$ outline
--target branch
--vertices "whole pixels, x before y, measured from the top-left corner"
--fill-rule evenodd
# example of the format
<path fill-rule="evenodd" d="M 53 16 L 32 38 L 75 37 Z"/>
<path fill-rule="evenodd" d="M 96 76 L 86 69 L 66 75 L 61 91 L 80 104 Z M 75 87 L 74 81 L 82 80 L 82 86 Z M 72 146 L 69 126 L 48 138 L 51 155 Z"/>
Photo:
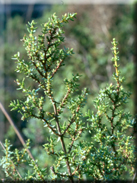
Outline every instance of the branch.
<path fill-rule="evenodd" d="M 59 135 L 52 127 L 46 119 L 40 117 L 33 114 L 30 115 L 33 117 L 41 120 L 45 120 L 43 121 L 47 124 L 48 128 L 50 128 L 53 133 L 59 137 L 60 137 L 60 133 Z"/>
<path fill-rule="evenodd" d="M 78 106 L 75 114 L 73 114 L 73 115 L 70 122 L 64 131 L 61 135 L 64 136 L 64 135 L 71 125 L 75 120 L 75 116 L 76 114 L 80 109 L 80 107 Z"/>
<path fill-rule="evenodd" d="M 32 62 L 39 74 L 43 77 L 45 77 L 41 71 L 40 71 L 36 65 L 36 64 L 33 60 Z M 31 57 L 31 59 L 32 59 L 32 58 Z"/>
<path fill-rule="evenodd" d="M 56 103 L 55 101 L 52 101 L 54 111 L 56 123 L 57 125 L 58 132 L 60 135 L 60 139 L 62 147 L 63 150 L 66 156 L 66 163 L 69 175 L 69 177 L 71 181 L 71 183 L 75 182 L 73 180 L 73 179 L 70 166 L 67 154 L 66 147 L 64 142 L 63 135 L 62 136 L 61 131 L 59 123 L 58 114 L 57 110 Z"/>
<path fill-rule="evenodd" d="M 64 61 L 63 58 L 57 66 L 53 73 L 52 74 L 52 78 L 54 76 L 57 71 L 60 67 L 63 61 Z"/>
<path fill-rule="evenodd" d="M 46 87 L 36 78 L 32 75 L 28 76 L 30 77 L 36 81 L 37 82 L 38 82 L 41 87 L 46 89 Z"/>
<path fill-rule="evenodd" d="M 72 138 L 72 141 L 69 148 L 68 153 L 69 154 L 72 148 L 74 143 L 78 138 L 82 132 L 82 129 L 78 130 L 78 124 L 75 129 L 74 138 Z M 77 134 L 77 138 L 76 136 Z"/>
<path fill-rule="evenodd" d="M 24 140 L 19 131 L 10 117 L 6 111 L 1 103 L 0 104 L 0 108 L 7 119 L 13 128 L 19 139 L 23 146 L 26 148 L 26 145 Z M 29 149 L 26 149 L 31 159 L 33 159 L 35 161 Z"/>
<path fill-rule="evenodd" d="M 61 109 L 64 105 L 64 104 L 68 97 L 71 91 L 69 88 L 61 103 L 58 110 L 56 111 L 59 113 Z"/>

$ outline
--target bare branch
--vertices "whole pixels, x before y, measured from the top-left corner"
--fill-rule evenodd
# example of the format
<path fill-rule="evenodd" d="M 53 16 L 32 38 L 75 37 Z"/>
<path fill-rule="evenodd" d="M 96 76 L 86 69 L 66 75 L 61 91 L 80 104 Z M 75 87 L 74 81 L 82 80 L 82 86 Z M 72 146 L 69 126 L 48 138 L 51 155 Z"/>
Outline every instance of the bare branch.
<path fill-rule="evenodd" d="M 14 123 L 10 117 L 1 103 L 0 104 L 0 108 L 7 119 L 13 128 L 19 139 L 23 146 L 26 148 L 26 145 L 24 140 L 21 134 Z M 30 158 L 34 160 L 34 159 L 29 149 L 26 149 L 30 157 Z"/>

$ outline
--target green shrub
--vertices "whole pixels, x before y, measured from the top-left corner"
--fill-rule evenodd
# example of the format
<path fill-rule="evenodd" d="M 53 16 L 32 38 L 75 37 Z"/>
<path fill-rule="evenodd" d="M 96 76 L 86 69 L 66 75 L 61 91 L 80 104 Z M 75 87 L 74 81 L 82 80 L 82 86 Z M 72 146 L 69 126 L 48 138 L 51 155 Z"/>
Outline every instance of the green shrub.
<path fill-rule="evenodd" d="M 131 93 L 125 91 L 122 85 L 123 79 L 120 75 L 118 60 L 117 42 L 114 38 L 112 44 L 113 59 L 115 71 L 114 76 L 114 83 L 112 83 L 102 90 L 100 92 L 94 103 L 95 103 L 96 112 L 95 114 L 89 110 L 85 116 L 82 112 L 82 109 L 86 103 L 88 92 L 86 88 L 81 92 L 79 89 L 79 74 L 73 75 L 72 79 L 64 79 L 62 82 L 64 94 L 58 98 L 58 95 L 55 91 L 55 87 L 58 83 L 56 76 L 61 70 L 63 65 L 65 69 L 65 59 L 73 55 L 73 49 L 66 48 L 62 48 L 61 43 L 65 41 L 63 28 L 64 24 L 75 18 L 76 14 L 65 14 L 60 20 L 54 13 L 47 23 L 42 24 L 42 31 L 41 35 L 36 36 L 35 33 L 37 29 L 35 21 L 30 22 L 27 28 L 29 35 L 25 35 L 22 40 L 28 56 L 28 61 L 21 58 L 20 53 L 15 54 L 14 58 L 17 62 L 17 67 L 16 71 L 25 75 L 22 81 L 16 80 L 18 86 L 19 86 L 18 90 L 22 90 L 24 94 L 24 100 L 19 100 L 11 102 L 12 110 L 18 110 L 22 116 L 22 120 L 27 119 L 36 118 L 41 123 L 43 123 L 43 128 L 48 129 L 49 138 L 45 140 L 43 147 L 48 156 L 54 158 L 54 164 L 50 169 L 39 166 L 39 162 L 28 156 L 29 140 L 28 140 L 24 149 L 20 151 L 16 149 L 13 153 L 10 149 L 11 146 L 7 139 L 5 142 L 5 155 L 1 160 L 1 165 L 6 174 L 7 177 L 16 180 L 26 180 L 30 179 L 37 180 L 48 180 L 65 179 L 69 181 L 89 179 L 100 180 L 123 179 L 126 172 L 131 176 L 134 174 L 134 153 L 133 138 L 131 135 L 131 131 L 133 126 L 134 120 L 131 120 L 131 116 L 128 111 L 124 111 L 124 106 Z M 30 167 L 23 176 L 18 169 L 20 169 L 22 163 Z M 26 80 L 35 83 L 35 88 L 32 88 L 26 84 Z M 83 139 L 84 134 L 90 136 L 90 141 Z M 58 93 L 62 88 L 62 86 L 58 86 Z"/>

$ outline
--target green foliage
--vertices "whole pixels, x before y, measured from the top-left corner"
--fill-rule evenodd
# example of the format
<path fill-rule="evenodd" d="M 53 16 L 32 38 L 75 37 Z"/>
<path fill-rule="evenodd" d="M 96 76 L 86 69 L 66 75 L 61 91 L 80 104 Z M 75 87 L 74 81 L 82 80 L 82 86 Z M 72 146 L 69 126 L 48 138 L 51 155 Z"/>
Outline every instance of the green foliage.
<path fill-rule="evenodd" d="M 5 146 L 5 156 L 1 159 L 1 164 L 7 176 L 13 179 L 25 180 L 33 178 L 34 180 L 63 179 L 69 180 L 74 183 L 74 179 L 83 180 L 85 176 L 86 179 L 103 180 L 118 179 L 123 179 L 124 173 L 128 173 L 132 176 L 134 172 L 134 153 L 133 138 L 130 130 L 133 125 L 133 120 L 131 120 L 131 115 L 123 108 L 131 93 L 126 92 L 123 86 L 123 80 L 120 76 L 118 61 L 117 42 L 113 38 L 113 46 L 112 50 L 114 55 L 112 59 L 114 63 L 115 72 L 114 77 L 114 83 L 112 83 L 104 89 L 100 91 L 99 95 L 95 101 L 96 113 L 89 111 L 85 116 L 82 112 L 83 107 L 85 106 L 88 93 L 87 89 L 83 89 L 82 93 L 79 89 L 79 74 L 73 75 L 72 79 L 66 79 L 62 80 L 62 86 L 64 83 L 63 95 L 59 98 L 57 97 L 56 90 L 60 91 L 60 85 L 55 91 L 55 87 L 58 84 L 57 75 L 60 71 L 60 69 L 63 65 L 66 69 L 65 62 L 73 53 L 73 49 L 66 48 L 62 48 L 61 45 L 64 41 L 64 34 L 63 27 L 69 20 L 73 20 L 77 14 L 69 14 L 65 14 L 60 20 L 54 13 L 47 23 L 42 24 L 41 34 L 36 37 L 35 33 L 37 29 L 36 24 L 33 20 L 27 27 L 29 34 L 24 36 L 22 40 L 28 56 L 28 60 L 25 60 L 21 57 L 19 52 L 13 56 L 16 61 L 17 59 L 17 67 L 16 71 L 25 75 L 21 82 L 18 78 L 16 82 L 19 87 L 18 90 L 22 90 L 24 94 L 24 99 L 11 102 L 12 110 L 17 110 L 22 116 L 22 120 L 27 119 L 35 119 L 39 120 L 39 123 L 43 123 L 44 128 L 49 135 L 45 140 L 46 141 L 43 147 L 47 155 L 54 158 L 54 164 L 48 169 L 41 167 L 39 162 L 28 157 L 26 149 L 29 149 L 29 141 L 27 142 L 26 147 L 21 151 L 15 150 L 15 153 L 11 152 L 9 143 L 6 139 Z M 17 167 L 22 163 L 24 163 L 31 167 L 31 171 L 25 173 L 25 175 L 22 175 L 17 171 Z M 35 82 L 34 88 L 28 85 L 26 81 Z M 84 134 L 90 136 L 90 141 L 83 139 Z M 50 106 L 48 111 L 46 105 Z"/>
<path fill-rule="evenodd" d="M 41 34 L 40 24 L 47 21 L 50 16 L 55 12 L 56 12 L 59 17 L 66 12 L 77 12 L 77 19 L 64 27 L 65 33 L 64 32 L 65 41 L 61 47 L 73 47 L 75 54 L 67 59 L 65 63 L 66 69 L 61 68 L 59 73 L 55 76 L 56 78 L 54 84 L 54 92 L 59 101 L 62 98 L 64 89 L 62 82 L 62 78 L 71 78 L 72 73 L 78 72 L 81 75 L 80 80 L 80 90 L 88 86 L 89 93 L 86 105 L 83 109 L 85 113 L 89 108 L 94 111 L 93 102 L 92 102 L 97 95 L 100 88 L 104 88 L 106 84 L 112 82 L 113 65 L 111 61 L 111 54 L 110 50 L 112 37 L 116 37 L 119 42 L 121 73 L 125 78 L 123 85 L 126 90 L 133 91 L 133 73 L 134 66 L 132 57 L 133 47 L 133 40 L 132 11 L 133 7 L 128 5 L 102 6 L 98 9 L 98 6 L 73 6 L 57 5 L 48 10 L 45 11 L 41 18 L 36 20 L 38 22 L 36 36 Z M 11 101 L 24 98 L 23 93 L 17 91 L 15 80 L 23 78 L 23 73 L 18 75 L 14 70 L 17 64 L 11 58 L 17 49 L 23 58 L 27 60 L 26 50 L 22 46 L 22 42 L 19 41 L 27 31 L 23 18 L 18 16 L 7 20 L 5 35 L 5 39 L 6 43 L 4 49 L 4 67 L 4 76 L 5 80 L 4 93 L 4 105 L 6 109 L 22 134 L 25 135 L 24 139 L 30 138 L 31 140 L 35 139 L 35 141 L 32 145 L 40 149 L 39 143 L 43 143 L 43 139 L 47 138 L 46 136 L 45 129 L 43 132 L 42 124 L 35 120 L 35 125 L 31 125 L 33 120 L 27 124 L 26 120 L 20 122 L 20 114 L 15 111 L 10 112 L 9 103 Z M 6 129 L 5 138 L 9 138 L 14 147 L 18 147 L 19 143 L 12 128 L 6 123 Z M 129 100 L 128 104 L 125 104 L 125 108 L 133 114 L 133 93 Z M 29 82 L 29 80 L 25 80 L 25 83 L 34 88 L 36 87 L 34 82 Z M 41 134 L 41 141 L 34 131 L 39 130 Z M 107 32 L 103 32 L 103 27 L 107 27 Z M 45 105 L 46 110 L 49 110 L 49 105 Z M 34 156 L 38 157 L 39 155 L 32 152 Z M 98 10 L 99 10 L 101 7 L 101 17 Z M 38 129 L 32 129 L 36 125 Z M 58 88 L 60 85 L 60 91 Z"/>
<path fill-rule="evenodd" d="M 88 114 L 91 125 L 89 125 L 89 130 L 91 129 L 94 134 L 92 138 L 97 145 L 96 148 L 93 143 L 93 147 L 91 155 L 92 156 L 89 162 L 89 166 L 88 171 L 91 173 L 95 166 L 100 167 L 99 172 L 101 173 L 93 173 L 95 177 L 99 177 L 101 179 L 111 179 L 113 176 L 113 179 L 122 178 L 123 171 L 127 171 L 127 166 L 125 166 L 125 162 L 126 163 L 133 166 L 134 158 L 133 151 L 134 147 L 131 144 L 132 136 L 126 134 L 131 127 L 132 129 L 133 121 L 131 121 L 131 117 L 130 113 L 126 111 L 123 107 L 130 95 L 130 93 L 125 91 L 122 85 L 124 79 L 119 76 L 120 74 L 118 68 L 119 67 L 117 63 L 119 60 L 117 49 L 117 44 L 114 38 L 113 41 L 113 47 L 112 49 L 114 56 L 111 60 L 114 62 L 115 72 L 114 76 L 115 84 L 111 84 L 107 87 L 101 91 L 98 97 L 95 101 L 95 107 L 97 108 L 97 112 L 94 116 L 94 114 Z"/>

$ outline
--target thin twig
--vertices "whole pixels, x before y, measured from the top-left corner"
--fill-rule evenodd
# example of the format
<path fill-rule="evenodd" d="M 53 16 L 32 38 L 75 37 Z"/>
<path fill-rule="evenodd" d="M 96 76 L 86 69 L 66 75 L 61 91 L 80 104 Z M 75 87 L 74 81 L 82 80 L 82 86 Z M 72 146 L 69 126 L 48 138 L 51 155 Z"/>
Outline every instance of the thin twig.
<path fill-rule="evenodd" d="M 0 108 L 3 113 L 9 122 L 12 126 L 20 141 L 25 148 L 26 146 L 25 142 L 19 131 L 12 120 L 9 115 L 6 111 L 3 105 L 0 103 Z M 29 149 L 26 149 L 31 159 L 33 159 L 35 161 Z"/>
<path fill-rule="evenodd" d="M 68 129 L 69 129 L 71 125 L 75 120 L 76 114 L 77 113 L 79 112 L 80 108 L 80 106 L 78 106 L 76 110 L 76 113 L 74 113 L 72 117 L 70 122 L 64 131 L 61 135 L 64 136 L 64 135 Z"/>

